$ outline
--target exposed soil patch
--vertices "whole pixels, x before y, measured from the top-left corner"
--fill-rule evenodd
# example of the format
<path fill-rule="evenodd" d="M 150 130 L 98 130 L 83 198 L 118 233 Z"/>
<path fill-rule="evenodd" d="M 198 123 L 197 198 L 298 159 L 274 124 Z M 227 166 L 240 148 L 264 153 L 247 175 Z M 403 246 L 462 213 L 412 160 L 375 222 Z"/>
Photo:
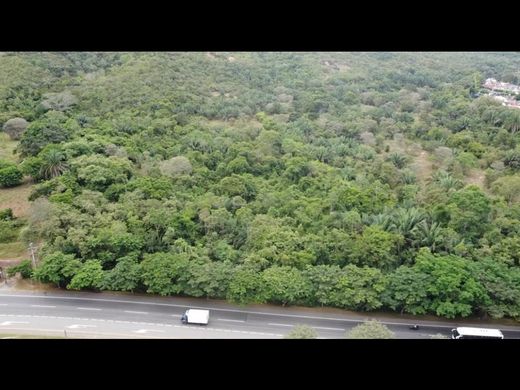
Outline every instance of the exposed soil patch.
<path fill-rule="evenodd" d="M 485 190 L 485 175 L 483 171 L 481 170 L 476 169 L 472 169 L 466 176 L 464 180 L 465 184 L 471 184 L 476 185 L 482 189 L 483 190 Z"/>

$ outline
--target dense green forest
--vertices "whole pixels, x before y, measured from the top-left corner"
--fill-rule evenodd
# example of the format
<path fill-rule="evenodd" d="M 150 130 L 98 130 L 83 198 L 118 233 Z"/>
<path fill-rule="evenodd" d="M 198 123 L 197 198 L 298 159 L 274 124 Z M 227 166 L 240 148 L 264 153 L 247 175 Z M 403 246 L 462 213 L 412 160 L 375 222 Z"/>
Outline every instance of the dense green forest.
<path fill-rule="evenodd" d="M 508 108 L 484 94 L 482 84 L 487 77 L 520 84 L 520 53 L 223 53 L 24 53 L 0 54 L 0 125 L 16 144 L 15 154 L 0 161 L 0 192 L 30 183 L 30 211 L 23 218 L 0 208 L 0 243 L 18 239 L 39 244 L 37 269 L 31 270 L 29 260 L 18 267 L 25 275 L 69 289 L 113 290 L 227 299 L 239 303 L 265 302 L 334 307 L 360 311 L 385 310 L 416 314 L 433 314 L 450 318 L 473 315 L 520 318 L 520 109 Z"/>

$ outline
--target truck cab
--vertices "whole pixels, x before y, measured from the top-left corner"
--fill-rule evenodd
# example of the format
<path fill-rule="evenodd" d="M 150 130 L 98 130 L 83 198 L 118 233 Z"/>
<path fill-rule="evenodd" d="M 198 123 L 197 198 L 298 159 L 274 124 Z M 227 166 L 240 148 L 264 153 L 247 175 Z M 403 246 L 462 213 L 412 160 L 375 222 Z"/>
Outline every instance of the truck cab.
<path fill-rule="evenodd" d="M 209 310 L 189 309 L 181 316 L 181 322 L 184 324 L 192 324 L 207 325 L 209 321 Z"/>

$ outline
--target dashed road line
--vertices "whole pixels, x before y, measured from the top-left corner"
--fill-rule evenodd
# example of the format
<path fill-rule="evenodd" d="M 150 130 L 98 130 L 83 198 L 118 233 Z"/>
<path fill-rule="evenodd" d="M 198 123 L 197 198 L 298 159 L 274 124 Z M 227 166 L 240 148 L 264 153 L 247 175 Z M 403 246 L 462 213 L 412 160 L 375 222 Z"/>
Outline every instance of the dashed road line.
<path fill-rule="evenodd" d="M 138 314 L 144 314 L 144 315 L 148 314 L 148 312 L 136 311 L 124 311 L 125 313 Z"/>
<path fill-rule="evenodd" d="M 241 320 L 237 320 L 227 319 L 223 319 L 217 318 L 216 320 L 222 321 L 233 322 L 245 323 L 247 321 Z"/>
<path fill-rule="evenodd" d="M 245 314 L 251 314 L 269 316 L 296 318 L 317 319 L 335 321 L 340 321 L 358 323 L 362 323 L 366 321 L 366 319 L 357 319 L 339 318 L 316 316 L 312 316 L 289 314 L 252 311 L 248 311 L 233 309 L 220 308 L 196 306 L 162 303 L 124 300 L 112 299 L 91 298 L 75 297 L 54 296 L 50 295 L 37 295 L 15 294 L 0 294 L 0 297 L 19 298 L 34 298 L 57 299 L 92 301 L 122 303 L 144 305 L 149 305 L 186 308 L 189 307 L 193 308 L 224 312 L 233 312 Z M 453 325 L 424 324 L 423 327 L 432 327 L 453 328 Z M 383 321 L 379 321 L 383 324 L 392 325 L 409 325 L 409 323 Z M 518 332 L 518 329 L 508 329 L 509 331 Z"/>
<path fill-rule="evenodd" d="M 44 305 L 31 305 L 31 307 L 46 308 L 56 308 L 56 306 Z"/>
<path fill-rule="evenodd" d="M 282 337 L 283 335 L 279 334 L 258 332 L 254 332 L 206 327 L 197 327 L 189 326 L 154 323 L 150 323 L 130 321 L 119 321 L 100 319 L 95 319 L 72 317 L 53 316 L 35 315 L 0 314 L 0 317 L 8 317 L 31 318 L 47 318 L 71 320 L 93 321 L 117 323 L 157 326 L 166 326 L 176 328 L 211 331 L 234 333 L 251 334 L 265 335 L 268 336 Z M 107 335 L 102 330 L 99 334 L 100 336 Z M 39 331 L 44 329 L 35 329 L 31 328 L 31 330 Z M 293 325 L 280 324 L 276 325 L 289 326 Z M 48 331 L 54 332 L 54 329 L 49 329 Z M 164 333 L 161 329 L 156 331 Z"/>
<path fill-rule="evenodd" d="M 100 311 L 103 309 L 97 308 L 90 308 L 80 307 L 75 308 L 78 310 L 98 311 Z"/>
<path fill-rule="evenodd" d="M 268 325 L 277 326 L 293 327 L 295 325 L 286 324 L 272 323 L 268 323 Z"/>

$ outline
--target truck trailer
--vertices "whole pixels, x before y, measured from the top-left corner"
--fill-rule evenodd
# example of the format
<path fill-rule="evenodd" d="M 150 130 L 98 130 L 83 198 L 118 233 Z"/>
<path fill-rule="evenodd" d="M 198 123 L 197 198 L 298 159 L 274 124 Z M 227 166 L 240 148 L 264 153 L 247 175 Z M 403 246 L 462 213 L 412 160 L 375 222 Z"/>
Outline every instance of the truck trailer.
<path fill-rule="evenodd" d="M 192 324 L 207 325 L 209 321 L 209 310 L 189 309 L 182 315 L 181 320 L 182 324 Z"/>

